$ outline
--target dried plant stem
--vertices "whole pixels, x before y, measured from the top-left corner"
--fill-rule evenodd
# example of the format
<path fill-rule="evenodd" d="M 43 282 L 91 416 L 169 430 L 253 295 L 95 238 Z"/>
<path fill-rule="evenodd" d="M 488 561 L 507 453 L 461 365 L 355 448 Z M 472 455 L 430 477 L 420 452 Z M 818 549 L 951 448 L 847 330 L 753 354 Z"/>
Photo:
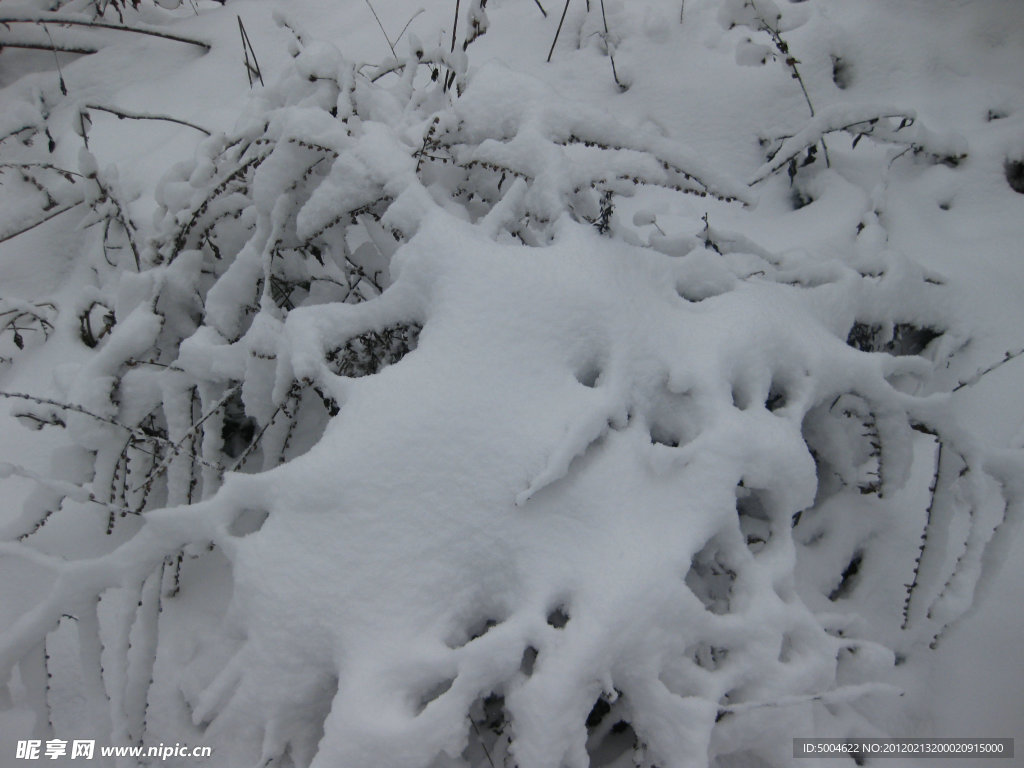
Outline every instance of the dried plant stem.
<path fill-rule="evenodd" d="M 929 543 L 929 536 L 931 532 L 931 525 L 939 487 L 941 480 L 944 443 L 940 441 L 936 452 L 935 465 L 929 491 L 929 503 L 925 515 L 925 522 L 915 560 L 912 579 L 907 586 L 903 607 L 903 618 L 901 629 L 907 629 L 910 622 L 910 615 L 913 596 L 919 584 L 921 563 Z"/>
<path fill-rule="evenodd" d="M 1 48 L 8 48 L 49 51 L 87 55 L 97 53 L 99 49 L 95 48 L 57 46 L 52 44 L 47 45 L 24 42 L 3 42 Z"/>
<path fill-rule="evenodd" d="M 397 54 L 393 45 L 379 17 L 370 0 L 365 0 L 365 1 L 371 12 L 386 41 L 388 46 L 391 51 L 393 58 L 398 59 Z"/>
<path fill-rule="evenodd" d="M 83 203 L 83 200 L 78 200 L 50 212 L 44 217 L 13 232 L 0 235 L 0 244 L 17 237 L 49 221 Z"/>
<path fill-rule="evenodd" d="M 601 0 L 601 10 L 604 29 L 604 34 L 605 46 L 607 50 L 613 73 L 613 78 L 620 90 L 626 90 L 626 86 L 620 81 L 618 76 L 611 45 L 609 41 L 609 30 L 605 10 L 604 0 Z"/>
<path fill-rule="evenodd" d="M 54 55 L 55 64 L 58 72 L 59 84 L 62 95 L 67 95 L 68 93 L 56 48 L 51 35 L 45 24 L 41 24 L 49 42 Z"/>
<path fill-rule="evenodd" d="M 456 0 L 454 20 L 453 21 L 453 29 L 451 39 L 451 52 L 454 52 L 455 49 L 457 30 L 458 17 L 460 5 L 460 0 Z"/>
<path fill-rule="evenodd" d="M 460 6 L 460 0 L 456 0 L 455 11 L 453 22 L 453 26 L 451 38 L 451 54 L 455 51 L 456 40 L 458 19 Z M 449 90 L 455 78 L 455 72 L 450 70 L 446 76 L 443 90 L 445 91 Z"/>
<path fill-rule="evenodd" d="M 166 437 L 140 426 L 131 426 L 89 410 L 81 406 L 71 403 L 65 403 L 49 398 L 40 397 L 25 393 L 4 391 L 0 390 L 0 398 L 19 399 L 42 405 L 48 405 L 65 411 L 77 413 L 87 416 L 97 421 L 126 431 L 135 439 L 141 441 L 151 441 L 165 446 L 173 452 L 180 453 L 178 446 L 172 441 Z M 202 465 L 220 472 L 225 471 L 222 466 L 209 462 L 198 456 L 191 456 L 192 460 Z"/>
<path fill-rule="evenodd" d="M 245 64 L 250 87 L 251 89 L 254 84 L 253 76 L 257 77 L 262 87 L 264 84 L 261 71 L 253 48 L 247 34 L 240 16 L 240 14 L 237 19 L 243 46 L 243 51 L 245 58 Z M 251 65 L 249 59 L 250 53 L 252 56 L 252 63 Z"/>
<path fill-rule="evenodd" d="M 181 125 L 192 128 L 208 136 L 212 135 L 211 131 L 193 123 L 166 115 L 157 115 L 138 113 L 92 104 L 87 104 L 83 109 L 102 111 L 113 115 L 120 119 L 149 120 L 165 121 Z"/>
<path fill-rule="evenodd" d="M 406 23 L 398 36 L 395 41 L 395 45 L 400 41 L 411 24 L 417 17 L 425 12 L 425 8 L 420 8 L 412 15 Z M 395 49 L 392 49 L 393 54 Z"/>
<path fill-rule="evenodd" d="M 1003 358 L 991 365 L 979 371 L 969 378 L 965 380 L 960 381 L 951 391 L 956 392 L 966 387 L 976 384 L 981 378 L 999 368 L 1014 359 L 1024 354 L 1024 347 L 1018 350 L 1005 352 Z"/>
<path fill-rule="evenodd" d="M 779 28 L 768 22 L 758 11 L 757 17 L 761 24 L 761 29 L 767 33 L 776 49 L 783 58 L 784 65 L 790 70 L 792 78 L 797 81 L 810 113 L 811 117 L 815 117 L 816 112 L 801 74 L 798 67 L 798 60 L 791 53 L 788 42 L 782 38 Z M 831 167 L 828 146 L 823 136 L 821 143 L 827 167 Z"/>
<path fill-rule="evenodd" d="M 210 51 L 211 45 L 202 41 L 159 31 L 97 21 L 78 20 L 56 17 L 17 18 L 5 17 L 0 19 L 0 25 L 8 26 L 14 24 L 40 24 L 47 23 L 62 26 L 74 26 L 103 29 L 127 32 L 170 40 L 199 47 L 206 51 Z M 3 47 L 31 47 L 24 45 L 4 42 Z M 71 52 L 93 53 L 97 51 L 83 51 L 70 51 Z M 50 47 L 43 47 L 45 51 Z"/>
<path fill-rule="evenodd" d="M 550 62 L 566 16 L 570 0 L 566 0 L 555 35 L 550 48 L 546 61 Z"/>

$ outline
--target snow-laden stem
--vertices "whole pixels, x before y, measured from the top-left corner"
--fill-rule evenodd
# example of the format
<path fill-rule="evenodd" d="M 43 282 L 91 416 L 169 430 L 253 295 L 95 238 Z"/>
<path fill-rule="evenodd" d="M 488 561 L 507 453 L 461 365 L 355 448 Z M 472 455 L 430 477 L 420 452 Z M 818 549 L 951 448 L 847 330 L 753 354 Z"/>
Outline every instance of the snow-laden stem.
<path fill-rule="evenodd" d="M 13 231 L 0 233 L 0 243 L 6 242 L 26 233 L 38 227 L 71 210 L 85 202 L 84 200 L 78 200 L 66 204 L 50 211 L 43 216 L 28 224 L 24 225 Z"/>
<path fill-rule="evenodd" d="M 211 50 L 211 45 L 203 41 L 153 29 L 136 26 L 128 26 L 93 20 L 74 19 L 59 15 L 42 14 L 32 17 L 0 17 L 0 25 L 6 26 L 20 24 L 50 24 L 56 26 L 62 26 L 92 28 L 119 31 L 165 39 L 195 46 L 207 51 Z M 4 46 L 19 47 L 5 41 Z M 79 51 L 83 53 L 94 53 L 97 51 Z"/>
<path fill-rule="evenodd" d="M 147 120 L 163 121 L 177 124 L 192 128 L 208 136 L 211 136 L 211 131 L 194 123 L 165 115 L 131 112 L 126 110 L 93 104 L 86 104 L 84 109 L 102 111 L 113 115 L 120 119 Z"/>

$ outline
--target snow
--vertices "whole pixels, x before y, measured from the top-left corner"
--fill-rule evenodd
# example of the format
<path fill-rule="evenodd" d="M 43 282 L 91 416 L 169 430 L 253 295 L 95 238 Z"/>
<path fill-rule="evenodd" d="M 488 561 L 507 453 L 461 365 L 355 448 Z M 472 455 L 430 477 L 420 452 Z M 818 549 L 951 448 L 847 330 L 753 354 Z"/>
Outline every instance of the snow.
<path fill-rule="evenodd" d="M 2 232 L 15 232 L 43 212 L 44 188 L 70 210 L 0 245 L 0 313 L 52 302 L 52 333 L 1 347 L 0 388 L 21 420 L 67 425 L 26 436 L 13 418 L 4 423 L 0 470 L 10 501 L 2 509 L 0 667 L 10 705 L 0 720 L 0 753 L 20 739 L 80 734 L 104 744 L 211 743 L 217 766 L 594 766 L 789 765 L 794 736 L 1015 736 L 1020 727 L 1020 570 L 1022 363 L 1007 351 L 1021 349 L 1020 195 L 1007 185 L 1005 163 L 1020 156 L 1022 12 L 1012 1 L 965 4 L 719 1 L 572 4 L 547 64 L 560 9 L 521 0 L 468 4 L 451 41 L 452 9 L 417 5 L 254 1 L 124 11 L 129 25 L 202 39 L 211 49 L 109 30 L 62 29 L 59 38 L 103 49 L 61 61 L 61 76 L 33 52 L 3 50 L 2 132 L 46 124 L 53 135 L 0 142 L 3 163 L 47 162 L 91 178 L 39 171 L 33 182 L 4 174 Z M 209 131 L 91 111 L 85 131 L 78 115 L 87 103 L 188 120 Z M 238 46 L 243 20 L 267 84 L 249 89 Z M 77 0 L 60 12 L 87 19 L 91 4 Z"/>

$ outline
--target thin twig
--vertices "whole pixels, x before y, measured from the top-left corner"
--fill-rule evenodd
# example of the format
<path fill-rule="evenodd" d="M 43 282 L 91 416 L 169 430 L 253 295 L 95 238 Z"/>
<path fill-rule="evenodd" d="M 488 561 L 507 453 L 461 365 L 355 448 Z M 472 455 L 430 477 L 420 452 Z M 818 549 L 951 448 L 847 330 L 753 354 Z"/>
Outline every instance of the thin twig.
<path fill-rule="evenodd" d="M 959 381 L 957 385 L 951 391 L 956 392 L 968 386 L 976 384 L 982 377 L 995 370 L 1014 359 L 1024 354 L 1024 347 L 1015 351 L 1009 351 L 1005 352 L 1003 358 L 988 367 L 977 372 L 967 380 Z"/>
<path fill-rule="evenodd" d="M 99 49 L 93 48 L 56 46 L 52 44 L 48 45 L 23 42 L 4 42 L 0 45 L 0 49 L 5 48 L 10 48 L 36 50 L 51 51 L 87 55 L 97 53 Z"/>
<path fill-rule="evenodd" d="M 457 28 L 460 4 L 460 0 L 456 0 L 455 11 L 453 23 L 453 29 L 451 39 L 451 53 L 454 53 L 456 42 Z M 443 90 L 448 92 L 455 78 L 455 74 L 454 70 L 450 70 L 446 76 Z"/>
<path fill-rule="evenodd" d="M 396 46 L 400 41 L 411 24 L 419 15 L 425 12 L 425 8 L 421 8 L 415 12 L 406 23 L 399 35 L 395 41 Z M 392 49 L 393 54 L 395 49 Z"/>
<path fill-rule="evenodd" d="M 168 438 L 139 426 L 131 426 L 89 410 L 79 405 L 61 402 L 50 398 L 41 397 L 19 392 L 0 391 L 0 398 L 19 399 L 42 405 L 48 405 L 66 411 L 82 414 L 102 423 L 110 425 L 126 431 L 134 438 L 141 441 L 149 440 L 163 445 L 176 453 L 181 453 L 174 442 Z M 223 473 L 224 468 L 217 464 L 207 461 L 201 457 L 193 455 L 189 458 L 202 465 Z"/>
<path fill-rule="evenodd" d="M 939 485 L 942 480 L 942 467 L 944 442 L 939 440 L 935 460 L 935 467 L 929 489 L 929 503 L 925 513 L 925 522 L 915 560 L 911 582 L 907 584 L 903 607 L 903 618 L 901 629 L 907 629 L 910 622 L 910 612 L 914 594 L 919 585 L 921 564 L 932 533 L 931 525 L 933 516 L 938 498 Z"/>
<path fill-rule="evenodd" d="M 245 64 L 250 87 L 254 85 L 253 77 L 254 73 L 258 77 L 261 87 L 265 85 L 263 80 L 261 71 L 254 50 L 246 32 L 242 21 L 240 15 L 236 15 L 237 19 L 243 46 L 243 51 L 245 58 Z M 249 63 L 249 54 L 252 54 L 253 64 Z"/>
<path fill-rule="evenodd" d="M 556 34 L 552 42 L 546 61 L 550 62 L 566 16 L 570 0 L 566 0 L 556 32 Z"/>
<path fill-rule="evenodd" d="M 779 53 L 784 57 L 784 64 L 790 70 L 792 78 L 797 81 L 809 110 L 811 117 L 815 117 L 816 112 L 798 67 L 799 62 L 791 52 L 787 41 L 782 38 L 782 34 L 779 29 L 768 22 L 760 12 L 756 10 L 756 16 L 761 23 L 763 31 L 767 32 Z M 823 136 L 821 142 L 824 157 L 827 167 L 831 167 L 828 146 Z"/>
<path fill-rule="evenodd" d="M 192 128 L 208 136 L 212 135 L 211 131 L 193 123 L 166 115 L 157 115 L 129 112 L 108 107 L 92 104 L 87 104 L 84 108 L 88 110 L 96 110 L 106 112 L 114 115 L 120 119 L 151 120 L 165 121 L 178 124 Z"/>
<path fill-rule="evenodd" d="M 455 13 L 453 23 L 453 29 L 451 43 L 451 52 L 454 53 L 457 30 L 458 16 L 459 12 L 460 0 L 456 0 Z"/>
<path fill-rule="evenodd" d="M 33 131 L 34 134 L 39 132 L 37 127 L 33 125 L 26 125 L 14 130 L 0 137 L 0 144 L 1 144 L 9 139 L 27 131 Z"/>
<path fill-rule="evenodd" d="M 55 17 L 49 18 L 7 18 L 0 18 L 0 25 L 20 24 L 39 24 L 48 23 L 63 26 L 77 26 L 122 31 L 166 39 L 199 47 L 208 52 L 211 48 L 210 44 L 194 39 L 154 30 L 131 27 L 104 22 L 79 20 Z M 4 42 L 3 47 L 32 47 Z M 86 51 L 91 54 L 97 51 Z"/>
<path fill-rule="evenodd" d="M 59 174 L 71 183 L 75 183 L 72 177 L 85 178 L 83 174 L 62 168 L 49 163 L 27 162 L 29 163 L 0 163 L 0 173 L 7 169 L 22 171 L 29 169 L 36 169 L 52 171 Z"/>
<path fill-rule="evenodd" d="M 815 140 L 813 144 L 802 144 L 785 155 L 781 154 L 787 140 L 794 136 L 786 134 L 775 136 L 772 141 L 781 141 L 778 147 L 767 154 L 767 169 L 747 184 L 752 187 L 765 180 L 794 161 L 803 153 L 820 143 L 825 147 L 825 136 L 839 131 L 856 132 L 853 144 L 854 149 L 862 137 L 867 136 L 884 143 L 898 143 L 897 138 L 884 136 L 878 137 L 873 134 L 874 125 L 883 119 L 901 118 L 901 122 L 894 132 L 899 131 L 914 124 L 914 118 L 904 113 L 886 113 L 821 130 L 819 139 Z M 908 147 L 890 160 L 890 166 L 897 159 L 908 152 L 920 149 L 919 145 L 909 142 Z M 867 126 L 863 131 L 854 131 L 859 126 Z"/>
<path fill-rule="evenodd" d="M 226 393 L 211 407 L 209 411 L 195 422 L 173 446 L 171 454 L 164 459 L 160 464 L 151 469 L 145 482 L 133 489 L 133 492 L 140 490 L 146 483 L 150 482 L 150 478 L 155 477 L 166 471 L 172 461 L 181 453 L 185 443 L 199 432 L 203 424 L 219 412 L 229 400 L 239 392 L 240 386 L 235 386 L 228 389 Z M 197 455 L 194 451 L 191 455 Z"/>
<path fill-rule="evenodd" d="M 137 271 L 141 273 L 141 258 L 139 250 L 132 233 L 135 228 L 126 210 L 117 197 L 108 189 L 96 174 L 90 177 L 103 196 L 101 200 L 109 201 L 115 208 L 117 212 L 114 216 L 107 216 L 103 239 L 104 254 L 106 254 L 108 230 L 111 221 L 118 223 L 122 228 L 132 252 Z"/>
<path fill-rule="evenodd" d="M 66 96 L 68 93 L 61 68 L 59 58 L 57 55 L 57 50 L 51 35 L 45 24 L 41 24 L 42 27 L 50 43 L 51 48 L 53 52 L 56 66 L 58 72 L 59 84 L 62 95 Z"/>
<path fill-rule="evenodd" d="M 391 51 L 393 57 L 397 59 L 398 58 L 394 46 L 386 32 L 382 23 L 370 0 L 365 0 L 365 1 L 378 25 Z"/>
<path fill-rule="evenodd" d="M 541 12 L 544 18 L 547 18 L 548 14 L 544 8 L 541 4 L 539 0 L 534 0 L 535 3 Z"/>
<path fill-rule="evenodd" d="M 102 501 L 91 491 L 82 486 L 72 483 L 53 480 L 19 465 L 4 463 L 3 467 L 8 474 L 24 478 L 35 482 L 41 486 L 61 493 L 63 497 L 59 503 L 63 504 L 64 499 L 70 498 L 73 502 L 87 502 L 99 505 L 111 511 L 119 512 L 123 515 L 129 514 L 139 516 L 141 512 Z"/>
<path fill-rule="evenodd" d="M 600 0 L 601 4 L 601 10 L 604 29 L 604 41 L 611 65 L 613 73 L 613 77 L 620 90 L 627 90 L 618 77 L 614 57 L 609 39 L 610 35 L 606 16 L 604 0 Z"/>
<path fill-rule="evenodd" d="M 495 764 L 484 742 L 483 737 L 479 730 L 475 721 L 470 717 L 470 723 L 478 739 L 487 761 L 491 768 L 495 768 Z"/>
<path fill-rule="evenodd" d="M 0 243 L 5 242 L 21 235 L 41 225 L 83 203 L 85 201 L 79 200 L 64 207 L 50 212 L 47 216 L 11 233 L 0 236 Z"/>

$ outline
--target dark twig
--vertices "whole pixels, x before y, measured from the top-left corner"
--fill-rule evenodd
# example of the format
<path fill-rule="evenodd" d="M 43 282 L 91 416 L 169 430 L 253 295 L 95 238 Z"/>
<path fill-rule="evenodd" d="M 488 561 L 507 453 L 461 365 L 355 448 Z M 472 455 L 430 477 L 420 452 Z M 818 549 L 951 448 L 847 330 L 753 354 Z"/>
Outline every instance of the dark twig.
<path fill-rule="evenodd" d="M 31 169 L 46 170 L 59 174 L 72 184 L 75 183 L 74 177 L 83 178 L 85 177 L 80 173 L 68 170 L 49 163 L 27 162 L 29 163 L 0 163 L 0 174 L 9 169 L 21 172 Z"/>
<path fill-rule="evenodd" d="M 28 401 L 40 405 L 47 405 L 64 411 L 82 414 L 97 421 L 126 431 L 134 439 L 140 441 L 151 441 L 165 446 L 175 453 L 182 453 L 173 441 L 151 429 L 141 426 L 132 426 L 87 409 L 79 405 L 61 402 L 50 398 L 41 397 L 19 392 L 0 391 L 0 398 L 18 399 Z M 223 466 L 207 461 L 201 457 L 193 455 L 189 458 L 198 463 L 219 472 L 224 472 Z"/>
<path fill-rule="evenodd" d="M 60 91 L 65 97 L 68 93 L 66 85 L 63 77 L 63 73 L 61 67 L 55 44 L 50 33 L 45 24 L 39 25 L 42 27 L 50 43 L 51 48 L 53 52 L 56 66 L 58 73 Z"/>
<path fill-rule="evenodd" d="M 767 153 L 768 170 L 756 177 L 748 186 L 753 186 L 765 180 L 775 173 L 788 166 L 792 167 L 802 153 L 810 153 L 809 157 L 813 158 L 813 148 L 821 142 L 824 146 L 825 135 L 842 131 L 855 134 L 852 146 L 854 149 L 863 137 L 867 136 L 881 143 L 901 143 L 893 134 L 876 134 L 876 128 L 881 127 L 880 121 L 899 118 L 901 123 L 891 132 L 894 134 L 914 124 L 914 117 L 904 113 L 882 113 L 869 118 L 854 121 L 821 130 L 819 139 L 812 144 L 803 144 L 782 154 L 785 142 L 793 136 L 785 134 L 776 136 L 770 140 L 781 142 L 775 149 Z M 906 149 L 891 159 L 890 164 L 907 152 L 922 150 L 918 144 L 908 141 Z M 805 159 L 804 164 L 810 161 Z"/>
<path fill-rule="evenodd" d="M 5 242 L 21 235 L 41 225 L 83 203 L 84 201 L 78 200 L 63 207 L 50 212 L 44 217 L 13 232 L 0 235 L 0 243 Z"/>
<path fill-rule="evenodd" d="M 451 42 L 451 52 L 454 53 L 456 43 L 457 27 L 459 10 L 460 4 L 460 0 L 456 0 L 455 13 L 453 23 L 453 28 Z"/>
<path fill-rule="evenodd" d="M 484 753 L 486 759 L 491 768 L 495 768 L 495 764 L 484 742 L 483 737 L 478 728 L 477 724 L 474 719 L 470 716 L 470 723 L 479 741 L 479 743 Z"/>
<path fill-rule="evenodd" d="M 398 59 L 394 46 L 386 32 L 382 23 L 370 0 L 365 0 L 365 1 L 371 12 L 387 43 L 391 51 L 393 58 Z"/>
<path fill-rule="evenodd" d="M 799 61 L 790 51 L 789 44 L 783 37 L 779 28 L 768 21 L 752 3 L 748 3 L 755 11 L 756 16 L 761 25 L 761 29 L 767 33 L 776 49 L 783 58 L 784 65 L 789 69 L 792 78 L 797 81 L 809 110 L 811 117 L 816 115 L 815 109 L 798 67 Z M 825 139 L 822 136 L 821 143 L 827 168 L 831 166 L 829 152 Z"/>
<path fill-rule="evenodd" d="M 570 1 L 571 0 L 566 0 L 556 32 L 556 34 L 552 42 L 546 61 L 550 62 L 558 39 L 566 16 Z"/>
<path fill-rule="evenodd" d="M 534 0 L 535 3 L 541 12 L 545 19 L 546 17 L 547 19 L 547 13 L 543 6 L 541 4 L 539 0 Z"/>
<path fill-rule="evenodd" d="M 113 191 L 104 184 L 99 175 L 91 174 L 87 177 L 93 181 L 101 194 L 101 198 L 97 202 L 109 201 L 117 211 L 115 215 L 107 215 L 103 238 L 104 254 L 106 254 L 107 244 L 107 236 L 111 222 L 115 222 L 121 226 L 133 256 L 137 271 L 141 273 L 141 255 L 133 234 L 135 227 L 127 211 Z M 78 113 L 82 115 L 82 109 Z M 92 204 L 95 210 L 96 205 Z"/>
<path fill-rule="evenodd" d="M 105 22 L 78 20 L 57 17 L 45 18 L 14 18 L 6 17 L 0 19 L 0 25 L 23 24 L 39 24 L 48 23 L 63 26 L 76 26 L 128 32 L 166 39 L 191 45 L 202 48 L 206 51 L 210 51 L 210 44 L 197 40 L 154 30 L 132 27 Z M 3 47 L 35 47 L 4 42 Z M 69 51 L 70 52 L 93 53 L 97 51 L 83 51 Z"/>
<path fill-rule="evenodd" d="M 456 0 L 455 10 L 451 40 L 451 53 L 454 53 L 455 50 L 458 20 L 460 4 L 460 0 Z M 450 70 L 445 79 L 444 87 L 444 91 L 449 90 L 455 78 L 455 72 Z"/>
<path fill-rule="evenodd" d="M 1005 352 L 1003 358 L 986 368 L 979 371 L 966 380 L 959 381 L 952 391 L 956 392 L 968 386 L 976 384 L 982 377 L 995 370 L 1014 359 L 1024 354 L 1024 347 L 1015 351 L 1009 351 Z"/>
<path fill-rule="evenodd" d="M 236 16 L 242 41 L 246 69 L 250 87 L 251 89 L 254 84 L 254 74 L 259 80 L 261 87 L 265 85 L 263 80 L 261 71 L 253 48 L 247 34 L 240 16 Z M 252 64 L 249 59 L 250 53 L 252 56 Z"/>
<path fill-rule="evenodd" d="M 96 110 L 106 112 L 115 116 L 119 119 L 152 120 L 171 122 L 192 128 L 208 136 L 211 136 L 211 131 L 193 123 L 166 115 L 156 115 L 131 112 L 93 104 L 87 104 L 84 108 L 88 110 Z"/>
<path fill-rule="evenodd" d="M 48 45 L 24 42 L 4 42 L 0 45 L 0 49 L 9 48 L 50 51 L 86 55 L 97 53 L 99 49 L 94 48 L 74 47 L 66 47 L 53 45 L 52 43 Z"/>
<path fill-rule="evenodd" d="M 912 580 L 907 584 L 902 613 L 903 617 L 901 629 L 907 629 L 910 622 L 910 613 L 913 596 L 919 584 L 921 564 L 929 542 L 929 537 L 932 533 L 931 525 L 936 503 L 938 499 L 939 486 L 942 479 L 942 467 L 944 443 L 940 440 L 938 444 L 935 461 L 935 466 L 929 490 L 929 503 L 925 515 L 926 520 L 915 559 Z"/>
<path fill-rule="evenodd" d="M 395 45 L 400 41 L 411 24 L 418 16 L 425 12 L 425 8 L 420 8 L 412 15 L 406 23 L 398 36 L 395 41 Z M 393 54 L 395 49 L 392 49 Z"/>
<path fill-rule="evenodd" d="M 604 30 L 604 37 L 605 47 L 607 51 L 613 72 L 613 77 L 620 90 L 626 90 L 626 86 L 619 80 L 612 50 L 611 44 L 609 40 L 610 35 L 606 16 L 604 0 L 601 0 L 601 11 Z"/>

